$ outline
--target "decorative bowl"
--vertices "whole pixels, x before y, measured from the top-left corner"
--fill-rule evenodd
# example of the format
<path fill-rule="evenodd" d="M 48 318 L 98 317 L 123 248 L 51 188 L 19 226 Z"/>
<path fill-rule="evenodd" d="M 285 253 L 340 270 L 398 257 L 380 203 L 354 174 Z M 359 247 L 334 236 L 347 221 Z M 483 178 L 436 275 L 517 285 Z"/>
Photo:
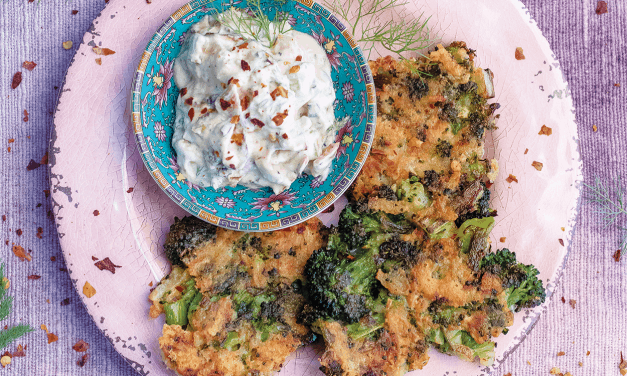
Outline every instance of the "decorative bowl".
<path fill-rule="evenodd" d="M 375 91 L 369 66 L 360 49 L 342 24 L 325 8 L 310 0 L 288 0 L 283 4 L 270 0 L 261 2 L 261 7 L 272 20 L 279 13 L 283 18 L 287 12 L 292 29 L 311 35 L 324 49 L 331 65 L 331 72 L 336 98 L 334 105 L 335 118 L 348 118 L 348 122 L 337 131 L 335 141 L 341 143 L 326 181 L 303 174 L 286 191 L 276 194 L 269 188 L 252 189 L 241 186 L 217 189 L 205 188 L 191 183 L 180 174 L 176 154 L 171 144 L 176 113 L 175 106 L 179 91 L 173 79 L 173 64 L 180 51 L 190 27 L 205 16 L 233 7 L 246 9 L 246 0 L 226 2 L 219 0 L 197 0 L 184 5 L 166 20 L 151 39 L 143 54 L 133 80 L 131 96 L 132 122 L 139 151 L 148 170 L 166 194 L 189 213 L 218 226 L 241 231 L 268 231 L 289 227 L 318 214 L 340 197 L 358 174 L 369 152 L 374 134 L 376 118 Z"/>

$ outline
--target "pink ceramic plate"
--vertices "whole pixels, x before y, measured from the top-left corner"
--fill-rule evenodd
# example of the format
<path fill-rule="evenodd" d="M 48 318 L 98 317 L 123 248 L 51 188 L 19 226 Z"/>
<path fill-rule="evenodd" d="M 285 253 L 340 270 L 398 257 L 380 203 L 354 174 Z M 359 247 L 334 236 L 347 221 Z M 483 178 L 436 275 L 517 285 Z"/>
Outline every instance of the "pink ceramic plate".
<path fill-rule="evenodd" d="M 171 374 L 162 364 L 157 342 L 164 319 L 147 319 L 149 290 L 170 268 L 162 253 L 165 235 L 175 215 L 181 216 L 185 213 L 164 194 L 145 169 L 133 139 L 128 106 L 132 77 L 143 50 L 159 25 L 187 0 L 177 0 L 148 3 L 144 0 L 111 0 L 84 39 L 69 70 L 56 113 L 50 158 L 52 195 L 60 240 L 73 280 L 92 317 L 116 348 L 141 374 L 162 375 Z M 496 100 L 501 104 L 499 128 L 489 136 L 489 153 L 500 161 L 501 171 L 493 190 L 493 203 L 499 214 L 492 241 L 494 245 L 510 247 L 523 262 L 536 264 L 551 294 L 561 273 L 576 219 L 581 173 L 576 130 L 569 89 L 548 44 L 522 4 L 516 1 L 444 0 L 417 0 L 407 11 L 433 15 L 430 24 L 446 43 L 461 39 L 477 50 L 479 66 L 491 68 L 495 75 Z M 530 312 L 518 314 L 509 334 L 498 338 L 496 366 L 516 347 L 547 304 Z M 478 375 L 490 372 L 476 363 L 468 363 L 434 352 L 424 374 L 442 374 L 455 371 L 464 375 Z M 280 373 L 286 375 L 319 375 L 315 349 L 307 348 L 294 355 Z M 116 265 L 115 274 L 95 267 L 92 256 L 101 260 L 107 257 Z M 113 55 L 99 56 L 92 51 L 93 45 L 115 50 Z M 88 299 L 82 292 L 87 281 L 96 289 L 96 294 Z M 523 47 L 526 60 L 515 60 L 515 47 Z M 538 135 L 542 124 L 552 128 L 552 136 Z M 534 161 L 543 163 L 541 172 L 531 166 Z M 509 174 L 516 175 L 518 183 L 505 181 Z M 95 58 L 102 58 L 102 65 L 96 65 Z M 331 221 L 333 213 L 322 220 Z"/>

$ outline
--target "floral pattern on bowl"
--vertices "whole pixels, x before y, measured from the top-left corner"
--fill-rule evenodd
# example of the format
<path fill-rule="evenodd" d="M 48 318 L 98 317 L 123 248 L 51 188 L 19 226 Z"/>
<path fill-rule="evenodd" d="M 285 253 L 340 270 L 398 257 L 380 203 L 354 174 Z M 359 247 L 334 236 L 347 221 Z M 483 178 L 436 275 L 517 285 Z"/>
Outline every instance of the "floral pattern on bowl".
<path fill-rule="evenodd" d="M 334 105 L 335 116 L 339 119 L 347 118 L 346 124 L 337 132 L 335 141 L 340 143 L 331 171 L 325 180 L 306 175 L 300 176 L 287 190 L 275 195 L 270 188 L 251 189 L 240 186 L 219 189 L 205 188 L 191 183 L 181 174 L 176 155 L 170 143 L 176 114 L 175 105 L 179 90 L 173 80 L 173 63 L 181 48 L 190 27 L 207 15 L 224 10 L 231 6 L 247 9 L 247 1 L 223 2 L 219 0 L 195 0 L 183 6 L 164 22 L 147 46 L 134 77 L 131 96 L 132 120 L 136 141 L 143 160 L 150 173 L 167 195 L 191 214 L 222 227 L 244 231 L 267 231 L 288 227 L 306 220 L 322 211 L 345 192 L 359 172 L 370 149 L 375 128 L 376 104 L 371 72 L 362 52 L 340 22 L 327 10 L 311 0 L 289 0 L 283 4 L 270 0 L 261 3 L 263 9 L 271 17 L 287 15 L 293 29 L 309 34 L 324 48 L 330 63 L 336 98 Z"/>

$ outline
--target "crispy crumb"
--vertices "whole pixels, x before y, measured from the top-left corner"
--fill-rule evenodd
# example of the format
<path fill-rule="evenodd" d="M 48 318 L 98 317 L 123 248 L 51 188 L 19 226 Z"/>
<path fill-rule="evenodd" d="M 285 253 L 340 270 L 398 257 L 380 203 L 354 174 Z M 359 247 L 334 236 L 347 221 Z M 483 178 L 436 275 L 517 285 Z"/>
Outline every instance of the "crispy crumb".
<path fill-rule="evenodd" d="M 561 351 L 557 353 L 557 356 L 564 356 L 565 354 L 565 352 Z"/>
<path fill-rule="evenodd" d="M 566 302 L 564 297 L 562 295 L 561 299 L 562 303 L 565 303 Z"/>
<path fill-rule="evenodd" d="M 502 237 L 499 239 L 501 243 L 504 243 L 506 241 L 506 237 Z"/>
<path fill-rule="evenodd" d="M 532 165 L 536 170 L 541 171 L 543 167 L 543 164 L 540 162 L 535 161 L 531 163 L 533 164 Z"/>
<path fill-rule="evenodd" d="M 5 290 L 9 289 L 11 284 L 9 280 L 5 277 L 2 278 L 2 283 L 4 284 L 4 288 Z"/>
<path fill-rule="evenodd" d="M 606 1 L 598 1 L 597 6 L 595 11 L 597 15 L 599 15 L 604 14 L 608 12 L 607 3 Z"/>
<path fill-rule="evenodd" d="M 97 65 L 102 65 L 102 58 L 96 58 L 95 61 Z"/>
<path fill-rule="evenodd" d="M 16 256 L 22 261 L 26 260 L 27 261 L 31 261 L 32 259 L 31 255 L 27 253 L 26 252 L 24 248 L 18 245 L 13 245 L 12 250 L 15 255 Z"/>
<path fill-rule="evenodd" d="M 596 125 L 593 125 L 592 130 L 593 128 L 593 132 L 597 132 L 598 128 Z"/>
<path fill-rule="evenodd" d="M 518 183 L 518 181 L 516 177 L 517 176 L 515 176 L 511 174 L 509 174 L 509 175 L 506 179 L 507 182 L 510 183 L 514 182 Z"/>
<path fill-rule="evenodd" d="M 583 362 L 578 362 L 578 365 L 581 367 L 583 367 Z"/>
<path fill-rule="evenodd" d="M 559 242 L 561 246 L 564 246 L 564 242 L 563 239 L 559 238 L 561 239 L 558 239 L 558 243 Z"/>
<path fill-rule="evenodd" d="M 566 376 L 571 376 L 573 375 L 569 372 L 567 372 L 563 375 Z"/>
<path fill-rule="evenodd" d="M 613 255 L 614 261 L 616 262 L 620 262 L 622 252 L 619 248 Z"/>
<path fill-rule="evenodd" d="M 62 43 L 63 48 L 67 50 L 71 49 L 73 45 L 73 42 L 71 41 L 66 41 Z"/>
<path fill-rule="evenodd" d="M 565 227 L 561 227 L 561 229 L 564 233 L 565 230 Z"/>
<path fill-rule="evenodd" d="M 550 374 L 555 375 L 557 375 L 561 373 L 561 371 L 558 367 L 554 367 L 550 370 Z"/>
<path fill-rule="evenodd" d="M 615 87 L 619 87 L 622 85 L 619 83 L 615 83 L 614 85 Z"/>
<path fill-rule="evenodd" d="M 522 47 L 517 47 L 515 50 L 515 56 L 516 60 L 524 60 L 525 58 Z"/>
<path fill-rule="evenodd" d="M 543 135 L 550 136 L 552 133 L 552 128 L 545 126 L 547 125 L 542 125 L 541 129 L 538 134 L 539 135 Z"/>
<path fill-rule="evenodd" d="M 5 355 L 0 358 L 0 364 L 1 364 L 3 368 L 10 364 L 11 364 L 11 357 L 7 355 Z"/>
<path fill-rule="evenodd" d="M 96 290 L 90 283 L 86 281 L 83 287 L 83 293 L 87 298 L 91 298 L 92 297 L 96 294 Z"/>
<path fill-rule="evenodd" d="M 572 299 L 569 300 L 569 304 L 574 310 L 576 306 L 576 300 Z"/>
<path fill-rule="evenodd" d="M 48 344 L 58 341 L 58 336 L 53 333 L 48 332 L 47 334 L 47 338 Z"/>
<path fill-rule="evenodd" d="M 531 365 L 530 361 L 526 360 L 528 361 L 526 361 L 528 365 Z"/>
<path fill-rule="evenodd" d="M 587 351 L 586 356 L 589 356 L 591 352 L 589 351 Z"/>

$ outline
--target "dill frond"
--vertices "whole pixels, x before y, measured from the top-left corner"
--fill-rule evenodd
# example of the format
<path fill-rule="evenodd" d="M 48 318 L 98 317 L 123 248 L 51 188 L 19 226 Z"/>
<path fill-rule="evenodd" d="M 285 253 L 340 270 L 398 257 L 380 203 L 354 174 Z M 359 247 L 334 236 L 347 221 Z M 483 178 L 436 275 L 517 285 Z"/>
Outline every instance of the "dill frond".
<path fill-rule="evenodd" d="M 612 225 L 616 225 L 622 232 L 622 236 L 620 244 L 620 249 L 623 254 L 627 251 L 627 228 L 617 225 L 623 223 L 627 214 L 627 209 L 625 199 L 625 189 L 619 176 L 614 182 L 614 186 L 604 184 L 600 178 L 596 177 L 593 185 L 583 184 L 586 188 L 586 194 L 584 197 L 587 202 L 595 204 L 598 208 L 594 212 L 601 214 L 601 219 L 605 224 L 604 229 Z"/>
<path fill-rule="evenodd" d="M 0 320 L 3 320 L 10 315 L 12 308 L 13 298 L 5 294 L 8 286 L 8 281 L 4 277 L 4 264 L 0 264 Z M 9 344 L 29 332 L 34 331 L 29 325 L 17 325 L 4 330 L 0 331 L 0 349 L 4 348 Z"/>
<path fill-rule="evenodd" d="M 330 11 L 339 16 L 345 21 L 354 38 L 358 42 L 369 59 L 372 52 L 379 45 L 389 52 L 402 58 L 402 53 L 415 52 L 424 57 L 419 51 L 429 47 L 433 43 L 427 23 L 431 17 L 425 18 L 424 13 L 417 17 L 412 19 L 403 16 L 402 9 L 410 2 L 402 0 L 324 0 L 324 5 L 328 7 Z M 388 12 L 396 13 L 394 18 L 384 22 L 380 21 L 380 15 Z"/>
<path fill-rule="evenodd" d="M 274 20 L 270 20 L 267 14 L 261 9 L 261 0 L 249 0 L 247 10 L 241 10 L 234 7 L 230 7 L 222 12 L 211 14 L 215 19 L 229 28 L 235 33 L 257 41 L 266 47 L 271 48 L 274 44 L 279 34 L 283 34 L 291 29 L 288 23 L 288 19 L 287 14 L 277 12 L 277 15 Z M 288 0 L 274 0 L 279 5 L 284 5 Z"/>

